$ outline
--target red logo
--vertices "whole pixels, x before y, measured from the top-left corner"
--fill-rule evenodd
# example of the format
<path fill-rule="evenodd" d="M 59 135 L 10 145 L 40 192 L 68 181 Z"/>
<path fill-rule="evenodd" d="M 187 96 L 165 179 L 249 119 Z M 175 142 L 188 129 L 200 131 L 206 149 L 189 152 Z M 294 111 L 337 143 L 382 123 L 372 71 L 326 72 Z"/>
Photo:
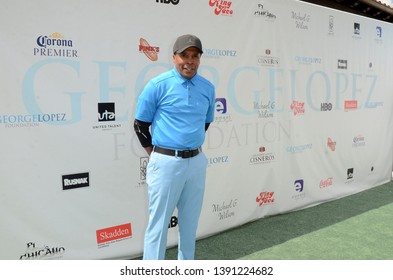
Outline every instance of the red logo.
<path fill-rule="evenodd" d="M 321 188 L 325 188 L 333 185 L 333 179 L 334 178 L 330 177 L 325 180 L 321 180 L 320 183 L 319 187 Z"/>
<path fill-rule="evenodd" d="M 327 141 L 327 146 L 332 150 L 330 151 L 335 151 L 336 143 L 336 141 L 334 141 L 329 137 Z"/>
<path fill-rule="evenodd" d="M 274 196 L 274 192 L 262 192 L 256 197 L 256 201 L 259 205 L 259 207 L 269 204 L 273 204 L 275 200 L 273 197 Z"/>
<path fill-rule="evenodd" d="M 271 54 L 271 50 L 270 49 L 266 49 L 265 52 L 266 55 L 270 55 Z"/>
<path fill-rule="evenodd" d="M 266 150 L 265 147 L 260 147 L 259 150 L 260 153 L 266 152 L 264 151 Z"/>
<path fill-rule="evenodd" d="M 358 106 L 357 101 L 358 100 L 346 100 L 344 104 L 344 109 L 347 110 L 353 110 L 357 109 Z"/>
<path fill-rule="evenodd" d="M 149 45 L 149 44 L 144 38 L 140 38 L 140 40 L 139 51 L 144 53 L 151 61 L 157 61 L 158 57 L 159 49 L 159 47 L 154 47 Z"/>
<path fill-rule="evenodd" d="M 233 10 L 231 9 L 232 1 L 216 0 L 209 0 L 209 4 L 211 7 L 215 7 L 215 9 L 214 11 L 215 15 L 231 15 L 233 14 Z"/>
<path fill-rule="evenodd" d="M 96 231 L 97 244 L 105 243 L 111 241 L 121 239 L 132 236 L 131 223 L 127 223 L 129 224 L 125 224 L 111 227 L 102 229 Z"/>
<path fill-rule="evenodd" d="M 304 102 L 293 101 L 290 107 L 293 111 L 295 116 L 297 115 L 301 115 L 305 113 L 304 104 Z"/>

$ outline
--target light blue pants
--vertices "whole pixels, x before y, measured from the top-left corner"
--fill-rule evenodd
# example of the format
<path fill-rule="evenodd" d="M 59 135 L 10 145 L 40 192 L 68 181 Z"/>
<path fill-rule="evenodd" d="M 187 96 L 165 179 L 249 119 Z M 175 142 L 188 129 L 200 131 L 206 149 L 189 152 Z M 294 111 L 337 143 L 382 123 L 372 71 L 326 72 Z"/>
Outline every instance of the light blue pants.
<path fill-rule="evenodd" d="M 154 152 L 150 155 L 149 162 L 147 168 L 147 177 L 149 204 L 149 219 L 144 240 L 144 260 L 161 260 L 165 258 L 166 247 L 167 243 L 168 226 L 176 206 L 178 210 L 178 224 L 179 228 L 178 245 L 178 259 L 183 260 L 194 259 L 196 233 L 204 195 L 207 161 L 206 157 L 203 152 L 194 157 L 185 159 L 178 157 L 165 155 Z"/>

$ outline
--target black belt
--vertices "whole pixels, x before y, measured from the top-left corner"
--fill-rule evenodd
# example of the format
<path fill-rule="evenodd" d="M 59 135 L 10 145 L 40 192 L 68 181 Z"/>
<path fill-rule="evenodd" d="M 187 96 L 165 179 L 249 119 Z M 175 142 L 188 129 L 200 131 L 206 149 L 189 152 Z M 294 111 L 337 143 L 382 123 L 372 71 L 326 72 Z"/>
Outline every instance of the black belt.
<path fill-rule="evenodd" d="M 190 158 L 198 155 L 201 151 L 201 149 L 200 148 L 193 150 L 173 150 L 155 146 L 154 149 L 155 152 L 160 153 L 165 155 L 181 157 L 182 158 Z"/>

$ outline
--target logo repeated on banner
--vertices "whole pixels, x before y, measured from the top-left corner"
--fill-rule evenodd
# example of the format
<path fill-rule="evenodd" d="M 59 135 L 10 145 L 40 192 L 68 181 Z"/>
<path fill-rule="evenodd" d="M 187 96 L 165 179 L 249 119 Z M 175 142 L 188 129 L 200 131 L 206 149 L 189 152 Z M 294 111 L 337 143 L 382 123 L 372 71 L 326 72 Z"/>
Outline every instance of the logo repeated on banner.
<path fill-rule="evenodd" d="M 226 98 L 216 98 L 215 101 L 215 112 L 218 114 L 215 114 L 215 119 L 214 123 L 217 124 L 223 123 L 228 124 L 226 123 L 232 122 L 232 118 L 230 114 L 228 114 L 228 109 L 227 102 Z"/>
<path fill-rule="evenodd" d="M 348 66 L 348 61 L 344 59 L 338 59 L 337 66 L 338 69 L 341 69 L 346 70 Z"/>
<path fill-rule="evenodd" d="M 306 194 L 304 190 L 304 180 L 302 179 L 297 179 L 299 180 L 295 180 L 294 185 L 294 189 L 298 194 L 292 196 L 292 199 L 296 200 L 303 199 L 306 197 Z"/>
<path fill-rule="evenodd" d="M 237 50 L 225 49 L 217 49 L 207 48 L 203 48 L 203 57 L 206 58 L 213 58 L 215 59 L 223 57 L 236 57 L 237 55 Z"/>
<path fill-rule="evenodd" d="M 35 56 L 56 57 L 71 57 L 73 58 L 78 57 L 78 53 L 76 49 L 73 48 L 73 41 L 65 38 L 61 33 L 55 32 L 48 36 L 46 35 L 40 35 L 36 40 L 37 47 L 33 48 L 33 53 Z"/>
<path fill-rule="evenodd" d="M 142 38 L 140 38 L 139 51 L 139 52 L 144 53 L 146 57 L 150 59 L 152 61 L 157 61 L 158 59 L 158 54 L 160 50 L 160 48 L 156 46 L 150 46 L 146 39 Z"/>
<path fill-rule="evenodd" d="M 116 242 L 123 241 L 132 237 L 132 234 L 131 223 L 126 223 L 128 224 L 124 224 L 107 228 L 96 230 L 96 237 L 99 248 L 107 247 L 112 243 Z"/>
<path fill-rule="evenodd" d="M 271 51 L 270 49 L 266 49 L 265 51 L 265 55 L 257 57 L 257 65 L 259 66 L 276 67 L 280 66 L 280 59 L 279 57 L 271 56 Z"/>
<path fill-rule="evenodd" d="M 353 137 L 353 141 L 352 146 L 356 148 L 359 147 L 364 147 L 366 145 L 365 141 L 365 137 L 361 135 L 356 135 L 358 136 Z"/>
<path fill-rule="evenodd" d="M 210 167 L 214 165 L 220 165 L 225 164 L 230 162 L 229 160 L 229 156 L 225 155 L 221 156 L 212 157 L 208 158 L 208 167 Z"/>
<path fill-rule="evenodd" d="M 328 35 L 334 35 L 334 17 L 333 15 L 329 15 L 328 26 Z"/>
<path fill-rule="evenodd" d="M 84 187 L 89 187 L 89 173 L 87 172 L 83 173 L 81 173 L 65 175 L 62 175 L 62 182 L 63 190 L 67 190 L 72 189 Z"/>
<path fill-rule="evenodd" d="M 272 152 L 266 152 L 266 148 L 262 146 L 263 147 L 259 147 L 259 152 L 261 153 L 252 155 L 249 158 L 249 164 L 251 165 L 262 164 L 271 163 L 275 161 L 275 154 Z"/>
<path fill-rule="evenodd" d="M 349 111 L 356 110 L 358 107 L 358 101 L 356 100 L 345 100 L 344 103 L 344 109 L 345 111 Z"/>
<path fill-rule="evenodd" d="M 209 3 L 210 7 L 214 8 L 214 14 L 217 15 L 231 16 L 233 15 L 233 11 L 231 8 L 233 1 L 217 0 L 209 0 Z"/>
<path fill-rule="evenodd" d="M 257 112 L 258 118 L 266 119 L 274 117 L 275 101 L 270 101 L 270 100 L 266 102 L 258 102 L 254 101 L 253 103 L 253 107 L 256 112 Z"/>
<path fill-rule="evenodd" d="M 172 4 L 175 5 L 179 4 L 180 0 L 156 0 L 156 3 L 168 4 Z"/>
<path fill-rule="evenodd" d="M 231 199 L 228 201 L 223 201 L 222 203 L 218 203 L 212 204 L 212 213 L 217 214 L 217 216 L 219 220 L 224 220 L 229 218 L 234 217 L 236 212 L 235 209 L 238 205 L 238 199 Z"/>
<path fill-rule="evenodd" d="M 295 26 L 297 29 L 308 30 L 311 18 L 311 17 L 308 13 L 302 12 L 298 12 L 292 11 L 291 13 L 291 17 L 294 21 L 295 22 Z"/>
<path fill-rule="evenodd" d="M 62 175 L 62 182 L 63 190 L 67 190 L 72 189 L 84 187 L 89 187 L 89 172 L 84 172 L 86 173 L 81 173 L 65 175 Z"/>
<path fill-rule="evenodd" d="M 140 179 L 142 180 L 146 180 L 147 164 L 148 166 L 149 157 L 141 157 L 140 160 Z"/>
<path fill-rule="evenodd" d="M 121 123 L 116 123 L 115 103 L 113 102 L 101 102 L 103 103 L 98 103 L 97 120 L 99 124 L 95 125 L 93 125 L 92 129 L 111 130 L 121 128 Z M 111 122 L 109 123 L 106 122 Z"/>
<path fill-rule="evenodd" d="M 354 22 L 353 27 L 353 34 L 356 35 L 360 36 L 360 23 Z"/>
<path fill-rule="evenodd" d="M 263 18 L 267 21 L 275 21 L 277 17 L 276 16 L 276 15 L 269 11 L 270 10 L 265 9 L 264 4 L 259 3 L 258 5 L 257 3 L 257 7 L 253 14 L 254 14 L 254 16 L 259 18 Z"/>
<path fill-rule="evenodd" d="M 331 111 L 333 107 L 332 103 L 321 103 L 321 110 L 322 112 Z"/>
<path fill-rule="evenodd" d="M 383 30 L 381 26 L 376 26 L 375 29 L 375 42 L 379 44 L 381 44 L 383 41 L 383 35 L 382 30 Z"/>
<path fill-rule="evenodd" d="M 300 153 L 306 150 L 308 150 L 312 149 L 312 143 L 307 143 L 309 144 L 305 144 L 293 146 L 288 146 L 286 149 L 287 152 L 290 153 L 294 154 L 295 153 Z"/>
<path fill-rule="evenodd" d="M 275 192 L 260 192 L 258 196 L 256 197 L 256 201 L 259 207 L 265 206 L 271 204 L 272 204 L 276 201 L 275 200 L 274 196 Z"/>
<path fill-rule="evenodd" d="M 61 246 L 62 247 L 54 247 L 46 246 L 48 245 L 38 247 L 34 242 L 28 242 L 27 245 L 27 249 L 25 253 L 18 258 L 21 260 L 37 260 L 56 259 L 62 259 L 65 253 L 65 248 Z"/>
<path fill-rule="evenodd" d="M 354 178 L 354 168 L 348 168 L 347 171 L 347 179 L 346 183 L 350 183 L 353 182 Z"/>
<path fill-rule="evenodd" d="M 172 216 L 170 221 L 168 225 L 168 228 L 174 228 L 178 226 L 178 218 L 176 216 Z"/>
<path fill-rule="evenodd" d="M 293 101 L 292 102 L 291 106 L 290 104 L 290 109 L 292 110 L 294 115 L 296 116 L 303 115 L 305 113 L 305 109 L 304 106 L 305 102 Z"/>
<path fill-rule="evenodd" d="M 313 64 L 321 64 L 322 62 L 322 58 L 318 57 L 312 57 L 300 56 L 296 56 L 295 59 L 296 62 L 300 64 L 310 65 Z"/>
<path fill-rule="evenodd" d="M 331 151 L 335 151 L 336 147 L 336 141 L 334 141 L 329 137 L 328 136 L 327 142 L 327 146 Z"/>
<path fill-rule="evenodd" d="M 29 128 L 38 127 L 42 124 L 56 124 L 61 123 L 67 121 L 65 113 L 51 113 L 49 114 L 8 114 L 0 115 L 0 124 L 4 124 L 4 128 Z"/>
<path fill-rule="evenodd" d="M 328 178 L 324 180 L 322 178 L 319 185 L 320 190 L 321 189 L 325 189 L 332 186 L 333 184 L 333 177 L 328 177 Z"/>

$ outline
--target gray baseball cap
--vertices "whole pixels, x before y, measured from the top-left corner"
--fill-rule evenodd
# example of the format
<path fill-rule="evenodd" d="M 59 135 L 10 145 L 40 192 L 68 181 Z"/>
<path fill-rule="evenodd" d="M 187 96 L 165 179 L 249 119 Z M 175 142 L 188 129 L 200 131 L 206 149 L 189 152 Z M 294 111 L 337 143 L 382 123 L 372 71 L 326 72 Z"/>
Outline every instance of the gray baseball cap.
<path fill-rule="evenodd" d="M 173 47 L 173 53 L 180 53 L 190 47 L 195 47 L 199 49 L 200 53 L 203 53 L 202 48 L 202 44 L 199 38 L 195 36 L 190 34 L 186 34 L 179 37 L 176 40 Z"/>

